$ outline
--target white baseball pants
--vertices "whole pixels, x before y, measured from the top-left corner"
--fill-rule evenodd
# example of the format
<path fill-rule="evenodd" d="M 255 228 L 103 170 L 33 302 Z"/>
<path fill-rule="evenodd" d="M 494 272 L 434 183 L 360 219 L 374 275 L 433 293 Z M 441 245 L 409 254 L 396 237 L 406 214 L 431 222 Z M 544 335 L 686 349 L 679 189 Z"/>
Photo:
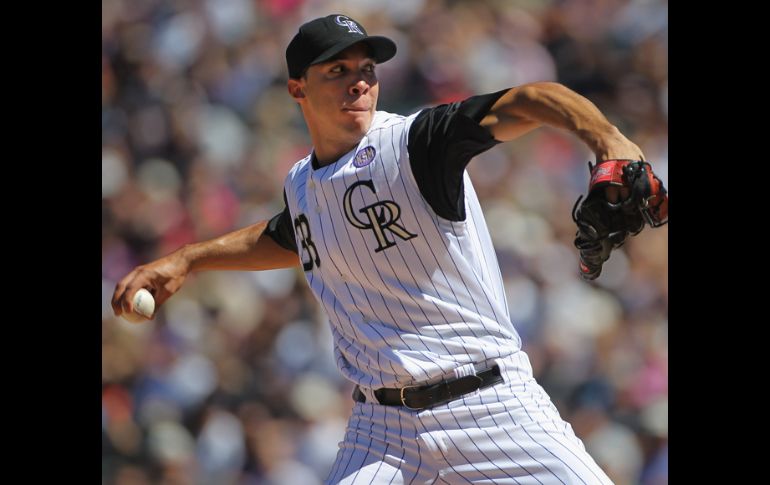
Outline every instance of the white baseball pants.
<path fill-rule="evenodd" d="M 499 364 L 504 382 L 466 395 L 453 401 L 427 410 L 411 411 L 407 408 L 372 404 L 371 390 L 364 390 L 368 402 L 355 404 L 346 432 L 326 484 L 583 484 L 588 485 L 612 483 L 586 451 L 580 439 L 576 437 L 570 425 L 562 419 L 546 393 L 534 379 L 528 357 L 523 351 L 494 361 L 490 365 Z M 457 370 L 456 378 L 475 371 L 472 365 Z"/>

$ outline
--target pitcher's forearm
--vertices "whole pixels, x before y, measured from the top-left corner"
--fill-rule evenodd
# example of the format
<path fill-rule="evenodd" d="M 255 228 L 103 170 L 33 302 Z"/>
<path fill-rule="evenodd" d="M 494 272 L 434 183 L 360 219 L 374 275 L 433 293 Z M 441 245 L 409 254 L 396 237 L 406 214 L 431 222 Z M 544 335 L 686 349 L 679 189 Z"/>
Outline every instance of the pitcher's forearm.
<path fill-rule="evenodd" d="M 180 249 L 180 255 L 191 272 L 215 270 L 231 270 L 250 271 L 283 268 L 299 265 L 299 260 L 296 254 L 283 248 L 274 242 L 270 236 L 263 234 L 269 221 L 263 221 L 210 240 L 187 245 Z"/>
<path fill-rule="evenodd" d="M 641 151 L 622 134 L 601 112 L 591 101 L 560 84 L 551 82 L 537 82 L 513 88 L 503 95 L 495 104 L 482 122 L 482 126 L 487 126 L 496 138 L 501 141 L 509 141 L 541 125 L 547 125 L 569 131 L 581 139 L 596 155 L 598 159 L 623 158 L 638 159 L 642 157 Z"/>

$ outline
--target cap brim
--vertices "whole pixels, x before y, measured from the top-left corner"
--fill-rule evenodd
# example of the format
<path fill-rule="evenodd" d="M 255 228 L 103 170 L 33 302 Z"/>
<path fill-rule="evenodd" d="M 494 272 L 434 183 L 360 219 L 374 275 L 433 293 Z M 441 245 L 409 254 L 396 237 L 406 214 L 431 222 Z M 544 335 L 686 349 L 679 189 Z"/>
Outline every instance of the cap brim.
<path fill-rule="evenodd" d="M 368 44 L 373 49 L 374 58 L 377 63 L 383 63 L 390 59 L 395 55 L 397 50 L 396 45 L 391 39 L 381 36 L 369 36 L 362 39 L 353 39 L 348 42 L 337 44 L 325 51 L 308 65 L 313 65 L 325 62 L 331 59 L 338 54 L 349 47 L 360 42 Z"/>

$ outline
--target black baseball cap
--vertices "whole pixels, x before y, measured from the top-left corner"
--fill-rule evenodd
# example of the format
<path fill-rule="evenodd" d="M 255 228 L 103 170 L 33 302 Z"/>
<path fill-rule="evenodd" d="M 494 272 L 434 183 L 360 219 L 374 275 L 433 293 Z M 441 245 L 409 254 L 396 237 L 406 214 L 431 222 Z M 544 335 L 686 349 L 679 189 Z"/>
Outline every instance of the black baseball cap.
<path fill-rule="evenodd" d="M 396 52 L 396 45 L 391 39 L 381 36 L 369 36 L 361 24 L 345 15 L 339 14 L 333 14 L 325 17 L 321 17 L 303 24 L 286 49 L 286 57 L 290 78 L 300 78 L 307 67 L 329 60 L 345 49 L 358 42 L 364 42 L 370 46 L 374 54 L 374 58 L 379 64 L 393 58 Z"/>

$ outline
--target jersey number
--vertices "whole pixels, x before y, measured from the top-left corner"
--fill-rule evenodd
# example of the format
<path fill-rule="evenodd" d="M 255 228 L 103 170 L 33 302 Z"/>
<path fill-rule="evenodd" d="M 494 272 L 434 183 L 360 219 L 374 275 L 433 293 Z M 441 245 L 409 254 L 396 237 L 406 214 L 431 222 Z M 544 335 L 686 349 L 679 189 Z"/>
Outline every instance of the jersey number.
<path fill-rule="evenodd" d="M 295 230 L 298 230 L 301 237 L 301 243 L 303 250 L 307 252 L 310 258 L 307 262 L 303 261 L 303 271 L 312 271 L 314 263 L 316 267 L 320 267 L 320 261 L 317 249 L 311 238 L 310 230 L 308 220 L 304 214 L 300 214 L 294 221 Z"/>

